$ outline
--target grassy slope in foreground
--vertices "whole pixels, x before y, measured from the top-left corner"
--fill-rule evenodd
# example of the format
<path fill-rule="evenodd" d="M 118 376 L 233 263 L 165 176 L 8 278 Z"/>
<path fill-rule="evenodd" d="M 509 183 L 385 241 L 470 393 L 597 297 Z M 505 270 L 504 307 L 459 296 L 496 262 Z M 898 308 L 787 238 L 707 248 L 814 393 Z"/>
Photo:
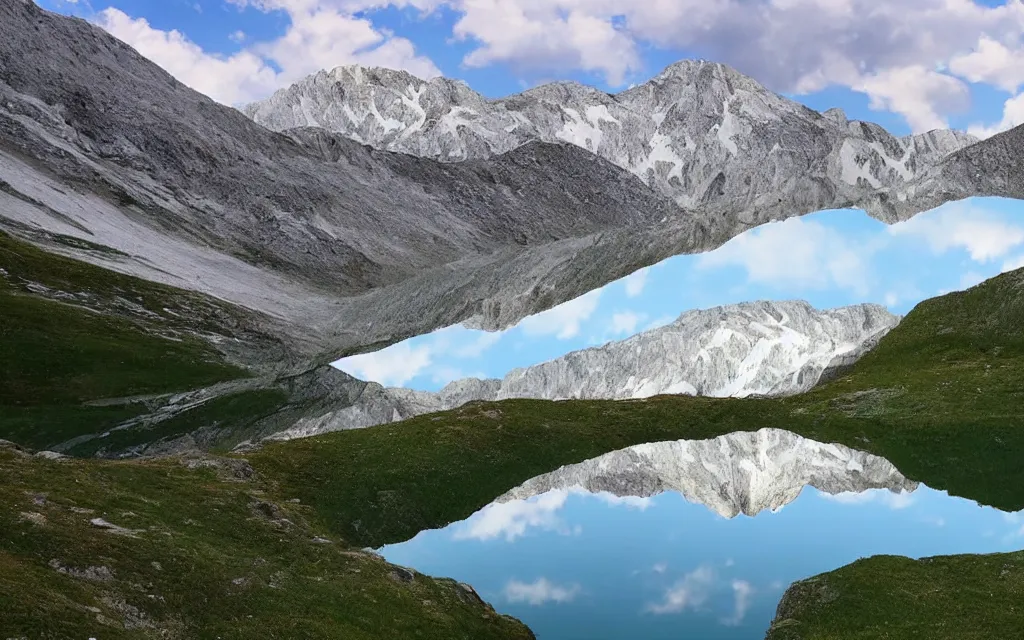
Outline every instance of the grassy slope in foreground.
<path fill-rule="evenodd" d="M 184 391 L 249 375 L 245 370 L 232 365 L 200 335 L 231 335 L 246 319 L 232 316 L 238 312 L 205 296 L 156 284 L 74 260 L 53 255 L 0 232 L 0 437 L 34 448 L 45 448 L 84 434 L 98 433 L 148 410 L 141 402 L 114 403 L 103 406 L 85 405 L 89 401 Z"/>
<path fill-rule="evenodd" d="M 267 496 L 270 486 L 239 460 L 221 461 L 205 458 L 117 462 L 73 459 L 49 460 L 0 445 L 0 633 L 0 637 L 59 638 L 344 638 L 348 640 L 377 640 L 381 638 L 415 638 L 443 640 L 534 637 L 521 623 L 500 615 L 457 583 L 400 571 L 377 556 L 348 549 L 319 523 L 309 507 L 285 500 L 277 501 Z M 130 531 L 115 532 L 89 523 L 96 517 Z"/>
<path fill-rule="evenodd" d="M 907 639 L 1008 640 L 1024 637 L 1024 552 L 1006 554 L 943 556 L 915 560 L 894 556 L 878 556 L 858 561 L 834 571 L 795 583 L 786 592 L 766 640 L 828 640 Z"/>

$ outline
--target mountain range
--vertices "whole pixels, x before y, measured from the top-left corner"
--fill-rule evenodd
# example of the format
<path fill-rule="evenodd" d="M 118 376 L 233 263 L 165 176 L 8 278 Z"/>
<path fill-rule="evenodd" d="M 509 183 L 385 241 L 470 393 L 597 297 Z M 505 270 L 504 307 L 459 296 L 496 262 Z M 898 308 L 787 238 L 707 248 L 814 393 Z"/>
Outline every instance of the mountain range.
<path fill-rule="evenodd" d="M 471 159 L 451 163 L 434 159 L 440 126 L 408 128 L 407 142 L 428 158 L 386 150 L 391 141 L 370 135 L 409 120 L 390 115 L 356 132 L 366 144 L 322 127 L 285 128 L 280 134 L 191 90 L 128 46 L 87 21 L 52 14 L 27 1 L 0 5 L 0 228 L 52 251 L 228 302 L 245 313 L 253 330 L 280 341 L 279 349 L 225 336 L 214 344 L 236 363 L 264 372 L 300 373 L 341 356 L 374 349 L 443 326 L 502 328 L 677 253 L 707 251 L 757 224 L 832 207 L 860 207 L 890 223 L 946 201 L 975 195 L 1022 196 L 1022 128 L 979 142 L 949 131 L 898 140 L 874 125 L 848 121 L 836 111 L 820 114 L 782 98 L 724 66 L 700 62 L 677 63 L 649 83 L 614 97 L 581 87 L 549 84 L 495 105 L 466 103 L 488 124 L 521 114 L 523 133 L 485 145 L 449 142 Z M 370 109 L 401 98 L 375 88 L 393 73 L 350 70 L 299 83 L 336 91 L 355 82 L 335 108 Z M 285 93 L 249 112 L 266 122 L 276 103 L 289 104 Z M 471 140 L 470 129 L 458 124 L 459 140 Z M 426 99 L 431 92 L 403 79 Z M 438 114 L 454 112 L 439 98 Z M 566 102 L 546 119 L 555 99 Z M 335 128 L 342 118 L 316 120 Z"/>

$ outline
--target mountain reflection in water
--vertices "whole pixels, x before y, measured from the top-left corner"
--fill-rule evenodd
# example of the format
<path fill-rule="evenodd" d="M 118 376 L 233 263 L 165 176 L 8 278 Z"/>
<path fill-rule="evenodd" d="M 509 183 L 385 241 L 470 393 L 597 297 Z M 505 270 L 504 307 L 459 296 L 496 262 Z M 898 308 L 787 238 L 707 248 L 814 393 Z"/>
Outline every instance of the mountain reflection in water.
<path fill-rule="evenodd" d="M 522 619 L 543 640 L 625 640 L 635 638 L 725 640 L 762 638 L 789 583 L 876 554 L 917 556 L 1008 551 L 1024 547 L 1024 513 L 1005 513 L 908 481 L 886 460 L 838 445 L 819 444 L 784 431 L 766 429 L 708 440 L 655 443 L 622 450 L 530 480 L 468 518 L 440 530 L 422 532 L 412 540 L 380 549 L 388 560 L 431 575 L 452 577 L 470 584 L 499 611 Z"/>

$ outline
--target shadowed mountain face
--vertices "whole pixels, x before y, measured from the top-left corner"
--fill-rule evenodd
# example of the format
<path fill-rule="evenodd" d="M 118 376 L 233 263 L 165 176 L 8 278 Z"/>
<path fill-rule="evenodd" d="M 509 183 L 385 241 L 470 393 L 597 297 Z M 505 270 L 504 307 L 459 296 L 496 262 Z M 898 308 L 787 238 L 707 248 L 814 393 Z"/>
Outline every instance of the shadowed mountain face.
<path fill-rule="evenodd" d="M 676 393 L 707 396 L 788 395 L 806 391 L 832 371 L 853 363 L 901 320 L 878 305 L 866 304 L 821 311 L 802 301 L 761 301 L 686 312 L 671 324 L 644 332 L 628 339 L 570 353 L 539 365 L 513 370 L 501 380 L 470 378 L 454 381 L 437 393 L 400 388 L 386 388 L 371 382 L 340 409 L 335 407 L 319 415 L 310 413 L 271 439 L 288 439 L 403 420 L 421 414 L 456 408 L 474 400 L 492 401 L 513 398 L 570 399 L 624 399 Z"/>
<path fill-rule="evenodd" d="M 126 45 L 89 23 L 43 11 L 29 1 L 0 2 L 0 227 L 40 245 L 123 272 L 211 295 L 261 313 L 263 329 L 286 340 L 292 358 L 235 348 L 244 364 L 270 369 L 325 361 L 456 323 L 498 329 L 674 254 L 709 250 L 747 228 L 770 220 L 836 206 L 862 206 L 886 221 L 901 219 L 950 199 L 979 195 L 1021 196 L 1020 130 L 944 155 L 969 140 L 949 133 L 898 141 L 874 126 L 847 122 L 836 113 L 823 116 L 788 102 L 725 67 L 700 63 L 675 64 L 651 84 L 595 104 L 580 103 L 562 135 L 525 135 L 454 163 L 377 150 L 317 127 L 275 133 L 187 88 Z M 507 99 L 503 105 L 523 104 L 524 130 L 550 131 L 535 113 L 563 100 L 566 109 L 594 91 L 555 85 Z M 649 120 L 598 136 L 585 123 L 600 131 L 630 121 L 624 110 L 639 110 Z"/>
<path fill-rule="evenodd" d="M 555 471 L 532 479 L 499 497 L 497 503 L 521 500 L 550 491 L 576 489 L 591 492 L 607 492 L 620 497 L 648 497 L 667 491 L 679 492 L 689 501 L 702 504 L 724 517 L 733 518 L 740 514 L 753 516 L 765 510 L 776 510 L 795 500 L 805 486 L 811 486 L 826 493 L 862 492 L 871 489 L 888 489 L 894 492 L 913 492 L 919 484 L 908 480 L 886 459 L 840 445 L 819 443 L 779 429 L 763 429 L 755 432 L 739 432 L 708 440 L 658 442 L 633 446 L 577 464 L 564 466 Z"/>

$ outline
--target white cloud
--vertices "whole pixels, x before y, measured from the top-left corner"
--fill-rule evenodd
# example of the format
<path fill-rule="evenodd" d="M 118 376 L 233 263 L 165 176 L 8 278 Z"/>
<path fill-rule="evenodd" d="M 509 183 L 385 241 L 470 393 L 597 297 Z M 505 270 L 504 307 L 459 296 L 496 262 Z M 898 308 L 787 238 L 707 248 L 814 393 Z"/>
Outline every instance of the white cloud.
<path fill-rule="evenodd" d="M 576 0 L 539 2 L 535 0 L 459 0 L 452 3 L 463 13 L 452 29 L 456 38 L 473 41 L 478 46 L 465 56 L 463 63 L 471 67 L 480 67 L 502 62 L 519 71 L 565 71 L 578 70 L 601 72 L 615 85 L 621 84 L 629 73 L 641 69 L 636 43 L 632 37 L 585 3 Z"/>
<path fill-rule="evenodd" d="M 956 78 L 927 68 L 922 65 L 882 69 L 853 83 L 852 88 L 869 96 L 869 108 L 879 111 L 890 111 L 903 116 L 913 131 L 922 132 L 940 128 L 948 128 L 948 122 L 942 113 L 965 111 L 970 102 L 969 89 L 965 83 Z"/>
<path fill-rule="evenodd" d="M 661 601 L 648 604 L 646 610 L 655 614 L 663 614 L 680 613 L 687 609 L 696 610 L 702 608 L 708 599 L 715 580 L 715 574 L 710 567 L 702 566 L 687 574 L 666 591 Z"/>
<path fill-rule="evenodd" d="M 827 500 L 844 504 L 854 505 L 874 503 L 880 503 L 892 510 L 902 510 L 912 505 L 917 500 L 912 492 L 893 492 L 886 489 L 872 489 L 862 492 L 843 492 L 835 494 L 830 494 L 823 492 L 818 492 L 819 496 Z"/>
<path fill-rule="evenodd" d="M 413 347 L 407 342 L 401 342 L 376 352 L 351 356 L 342 359 L 334 363 L 337 368 L 363 380 L 376 382 L 385 386 L 402 386 L 430 365 L 432 361 L 430 348 L 425 346 Z"/>
<path fill-rule="evenodd" d="M 858 245 L 838 232 L 815 221 L 801 218 L 791 218 L 784 221 L 768 224 L 741 234 L 714 251 L 698 256 L 696 266 L 701 269 L 737 266 L 745 269 L 750 283 L 790 289 L 822 289 L 833 287 L 851 290 L 860 295 L 867 295 L 870 288 L 868 260 L 876 248 L 867 244 Z"/>
<path fill-rule="evenodd" d="M 631 335 L 635 333 L 638 325 L 647 319 L 647 314 L 630 311 L 615 312 L 611 319 L 609 330 L 612 335 Z"/>
<path fill-rule="evenodd" d="M 968 289 L 982 282 L 986 279 L 984 275 L 976 271 L 971 270 L 962 274 L 960 279 L 959 284 L 961 290 Z"/>
<path fill-rule="evenodd" d="M 598 492 L 592 494 L 581 490 L 574 490 L 573 493 L 592 496 L 610 506 L 622 506 L 643 511 L 650 507 L 654 504 L 652 497 L 623 496 L 617 496 L 608 492 Z"/>
<path fill-rule="evenodd" d="M 474 339 L 465 341 L 462 345 L 453 349 L 452 355 L 459 358 L 477 358 L 500 341 L 505 332 L 479 332 Z"/>
<path fill-rule="evenodd" d="M 581 323 L 589 319 L 597 307 L 601 293 L 601 289 L 595 289 L 581 296 L 540 313 L 521 320 L 517 326 L 528 336 L 546 336 L 553 335 L 561 340 L 573 338 L 579 334 Z"/>
<path fill-rule="evenodd" d="M 238 0 L 233 3 L 266 11 L 277 9 L 285 11 L 291 23 L 284 34 L 274 40 L 252 43 L 245 49 L 229 56 L 223 56 L 205 51 L 179 30 L 165 31 L 153 28 L 145 18 L 134 18 L 115 8 L 109 8 L 95 15 L 96 22 L 113 35 L 126 42 L 187 85 L 222 103 L 238 105 L 258 99 L 311 73 L 341 65 L 357 63 L 403 69 L 426 79 L 440 74 L 432 61 L 416 52 L 412 42 L 377 29 L 368 18 L 354 16 L 345 3 L 326 0 L 286 0 L 254 1 Z M 244 34 L 238 30 L 231 37 L 240 43 Z"/>
<path fill-rule="evenodd" d="M 247 37 L 244 31 L 240 30 L 236 30 L 231 34 L 229 35 L 229 39 L 236 43 L 240 43 L 244 41 Z"/>
<path fill-rule="evenodd" d="M 652 570 L 654 573 L 663 574 L 666 572 L 668 567 L 666 562 L 660 562 L 653 565 Z"/>
<path fill-rule="evenodd" d="M 96 16 L 97 23 L 111 34 L 132 46 L 145 56 L 194 89 L 226 104 L 237 104 L 257 95 L 265 95 L 279 86 L 278 74 L 259 56 L 249 51 L 244 51 L 225 57 L 208 54 L 177 30 L 165 31 L 154 29 L 145 18 L 134 19 L 116 8 L 107 8 Z"/>
<path fill-rule="evenodd" d="M 531 605 L 538 606 L 550 602 L 563 603 L 572 601 L 581 591 L 580 585 L 574 584 L 563 586 L 555 584 L 544 578 L 540 578 L 531 583 L 525 583 L 513 580 L 506 585 L 504 592 L 506 599 L 512 603 L 526 602 Z"/>
<path fill-rule="evenodd" d="M 1010 98 L 1004 103 L 1002 119 L 997 123 L 993 125 L 976 124 L 969 127 L 968 132 L 980 138 L 986 138 L 1024 123 L 1024 94 L 1020 94 Z"/>
<path fill-rule="evenodd" d="M 492 503 L 482 509 L 456 528 L 452 537 L 457 540 L 465 539 L 488 540 L 503 536 L 508 543 L 523 535 L 531 528 L 556 531 L 568 536 L 571 532 L 558 517 L 558 513 L 564 506 L 568 495 L 567 491 L 554 490 L 527 500 L 516 500 L 503 503 Z"/>
<path fill-rule="evenodd" d="M 1018 255 L 1018 256 L 1008 259 L 1004 262 L 1001 268 L 1001 272 L 1013 271 L 1017 269 L 1024 268 L 1024 255 Z"/>
<path fill-rule="evenodd" d="M 648 276 L 650 271 L 650 267 L 645 267 L 625 277 L 623 280 L 626 296 L 631 298 L 636 297 L 642 294 L 646 286 Z"/>
<path fill-rule="evenodd" d="M 742 580 L 733 580 L 731 584 L 734 594 L 734 610 L 731 616 L 722 620 L 722 623 L 728 626 L 736 626 L 740 625 L 745 617 L 750 605 L 750 601 L 754 591 L 753 587 L 749 582 Z"/>
<path fill-rule="evenodd" d="M 983 33 L 972 52 L 956 56 L 950 62 L 949 67 L 954 73 L 974 83 L 988 83 L 1014 94 L 1024 83 L 1024 48 L 1012 48 Z"/>
<path fill-rule="evenodd" d="M 1003 257 L 1012 249 L 1024 243 L 1024 227 L 1008 222 L 996 213 L 962 202 L 952 203 L 889 227 L 889 233 L 895 236 L 916 236 L 926 241 L 934 253 L 941 254 L 955 248 L 965 249 L 975 262 L 984 263 Z"/>

